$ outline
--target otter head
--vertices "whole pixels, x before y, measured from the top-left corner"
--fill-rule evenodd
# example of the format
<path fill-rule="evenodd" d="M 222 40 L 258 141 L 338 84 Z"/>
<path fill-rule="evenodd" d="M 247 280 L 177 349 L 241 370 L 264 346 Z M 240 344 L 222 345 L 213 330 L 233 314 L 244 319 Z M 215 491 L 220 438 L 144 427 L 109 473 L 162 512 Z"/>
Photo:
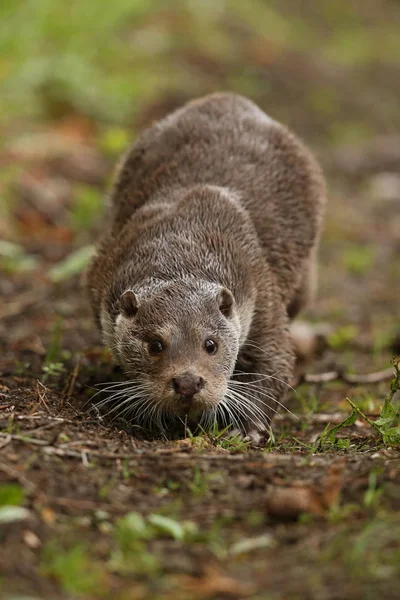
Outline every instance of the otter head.
<path fill-rule="evenodd" d="M 239 348 L 240 323 L 235 301 L 231 292 L 222 286 L 205 282 L 181 282 L 161 282 L 136 289 L 128 289 L 119 297 L 119 309 L 113 329 L 107 337 L 115 358 L 121 365 L 132 384 L 119 397 L 126 414 L 130 414 L 134 419 L 147 421 L 149 425 L 157 425 L 163 428 L 168 421 L 178 418 L 183 421 L 201 423 L 206 426 L 214 420 L 222 409 L 220 405 L 227 391 L 227 383 L 233 372 Z"/>

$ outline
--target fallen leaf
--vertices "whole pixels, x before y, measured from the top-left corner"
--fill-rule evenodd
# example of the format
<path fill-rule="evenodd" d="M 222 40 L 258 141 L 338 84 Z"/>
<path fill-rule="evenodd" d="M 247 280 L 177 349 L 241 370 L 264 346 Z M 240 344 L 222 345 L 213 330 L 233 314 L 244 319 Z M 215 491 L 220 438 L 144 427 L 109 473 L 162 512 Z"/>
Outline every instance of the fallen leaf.
<path fill-rule="evenodd" d="M 35 335 L 31 335 L 17 340 L 12 344 L 12 348 L 16 350 L 23 351 L 27 351 L 32 352 L 39 355 L 45 355 L 46 351 L 39 336 Z"/>
<path fill-rule="evenodd" d="M 51 526 L 55 524 L 56 518 L 54 511 L 49 508 L 45 507 L 47 508 L 43 508 L 40 512 L 40 515 L 45 524 Z"/>
<path fill-rule="evenodd" d="M 29 548 L 36 549 L 40 547 L 41 545 L 41 541 L 37 535 L 33 532 L 29 530 L 25 530 L 23 533 L 23 538 L 24 542 Z"/>
<path fill-rule="evenodd" d="M 72 253 L 59 263 L 53 266 L 48 272 L 48 276 L 51 281 L 55 283 L 68 279 L 73 276 L 81 273 L 86 267 L 94 253 L 94 246 L 90 245 L 81 248 Z"/>
<path fill-rule="evenodd" d="M 157 514 L 151 514 L 148 518 L 148 522 L 156 529 L 160 532 L 166 534 L 176 540 L 183 540 L 185 536 L 185 529 L 183 525 L 175 520 L 174 519 Z"/>
<path fill-rule="evenodd" d="M 329 509 L 337 502 L 342 485 L 342 476 L 344 463 L 341 461 L 331 467 L 324 482 L 316 484 L 311 484 L 299 482 L 291 486 L 269 486 L 267 491 L 266 508 L 269 515 L 276 518 L 287 519 L 296 519 L 302 514 L 306 513 L 318 516 L 324 516 Z"/>
<path fill-rule="evenodd" d="M 30 511 L 25 508 L 17 506 L 4 506 L 0 508 L 0 524 L 7 524 L 20 521 L 27 520 L 31 515 Z"/>
<path fill-rule="evenodd" d="M 190 598 L 216 597 L 216 594 L 226 595 L 231 595 L 235 598 L 240 597 L 247 597 L 255 593 L 255 587 L 251 584 L 241 582 L 221 572 L 217 567 L 211 566 L 206 566 L 201 577 L 185 576 L 181 576 L 174 578 L 180 589 L 191 594 Z"/>
<path fill-rule="evenodd" d="M 229 550 L 229 555 L 236 555 L 245 554 L 254 550 L 262 548 L 270 548 L 274 546 L 275 542 L 273 536 L 269 534 L 265 534 L 260 536 L 250 538 L 246 538 L 239 541 L 232 545 Z"/>

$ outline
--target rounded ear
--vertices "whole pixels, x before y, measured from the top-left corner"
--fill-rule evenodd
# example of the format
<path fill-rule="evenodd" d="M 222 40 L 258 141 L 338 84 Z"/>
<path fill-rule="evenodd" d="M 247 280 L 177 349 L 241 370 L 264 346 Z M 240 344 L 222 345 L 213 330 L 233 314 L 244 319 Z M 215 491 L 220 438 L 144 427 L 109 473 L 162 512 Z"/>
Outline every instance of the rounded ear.
<path fill-rule="evenodd" d="M 132 290 L 128 290 L 122 294 L 120 298 L 120 307 L 123 314 L 127 317 L 133 317 L 137 314 L 138 306 L 137 298 L 135 294 Z"/>
<path fill-rule="evenodd" d="M 231 317 L 232 315 L 234 304 L 234 299 L 232 293 L 226 288 L 222 288 L 219 292 L 217 297 L 219 304 L 219 308 L 222 313 L 225 317 Z"/>

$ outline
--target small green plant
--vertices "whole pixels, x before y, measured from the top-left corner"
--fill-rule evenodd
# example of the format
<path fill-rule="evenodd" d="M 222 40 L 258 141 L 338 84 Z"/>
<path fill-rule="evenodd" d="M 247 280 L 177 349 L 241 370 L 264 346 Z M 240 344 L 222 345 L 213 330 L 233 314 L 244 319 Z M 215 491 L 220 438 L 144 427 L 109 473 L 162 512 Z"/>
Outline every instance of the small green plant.
<path fill-rule="evenodd" d="M 219 559 L 224 559 L 227 557 L 229 550 L 229 546 L 226 538 L 225 533 L 236 517 L 232 514 L 215 519 L 209 528 L 200 530 L 193 537 L 192 541 L 199 544 L 204 544 L 207 548 L 211 552 Z"/>
<path fill-rule="evenodd" d="M 99 498 L 103 500 L 107 499 L 109 494 L 114 487 L 115 487 L 117 480 L 116 476 L 111 476 L 108 481 L 106 481 L 104 485 L 99 489 L 98 494 Z"/>
<path fill-rule="evenodd" d="M 373 413 L 377 408 L 377 399 L 366 391 L 360 389 L 360 393 L 354 401 L 357 406 L 364 412 L 369 413 Z"/>
<path fill-rule="evenodd" d="M 189 489 L 191 493 L 195 496 L 200 497 L 205 496 L 208 492 L 209 488 L 208 481 L 207 477 L 201 471 L 198 466 L 195 466 L 193 472 L 193 478 L 188 484 Z"/>
<path fill-rule="evenodd" d="M 391 382 L 389 392 L 386 397 L 378 419 L 375 421 L 370 420 L 350 399 L 346 399 L 352 407 L 354 413 L 355 412 L 365 420 L 377 431 L 385 445 L 400 445 L 400 427 L 399 423 L 400 417 L 400 408 L 393 403 L 394 396 L 400 389 L 400 359 L 393 359 L 391 362 L 394 368 L 394 377 Z"/>
<path fill-rule="evenodd" d="M 384 491 L 383 487 L 377 485 L 378 479 L 378 475 L 380 474 L 380 470 L 374 469 L 369 474 L 368 483 L 368 487 L 364 495 L 364 506 L 368 508 L 372 508 L 377 506 L 382 495 Z"/>
<path fill-rule="evenodd" d="M 80 232 L 86 232 L 90 230 L 99 218 L 101 216 L 104 202 L 102 197 L 98 190 L 90 186 L 83 185 L 81 184 L 75 188 L 72 202 L 70 210 L 70 219 L 72 230 Z"/>
<path fill-rule="evenodd" d="M 181 485 L 179 482 L 172 480 L 168 479 L 166 483 L 166 488 L 171 491 L 175 491 L 180 489 Z"/>
<path fill-rule="evenodd" d="M 197 434 L 193 433 L 187 426 L 186 428 L 186 435 L 193 447 L 200 450 L 209 447 L 210 443 L 210 439 L 208 435 L 204 430 Z"/>
<path fill-rule="evenodd" d="M 400 524 L 398 515 L 394 514 L 390 516 L 377 516 L 371 520 L 358 531 L 352 532 L 350 537 L 339 530 L 329 541 L 329 545 L 321 550 L 321 560 L 332 563 L 340 560 L 353 580 L 364 580 L 367 572 L 370 580 L 387 580 L 391 578 L 396 581 L 400 573 L 400 552 L 398 543 L 399 539 L 399 528 Z"/>
<path fill-rule="evenodd" d="M 4 484 L 0 486 L 0 507 L 5 506 L 19 506 L 23 504 L 25 500 L 25 490 L 20 485 L 16 484 Z"/>
<path fill-rule="evenodd" d="M 0 265 L 2 269 L 10 273 L 17 273 L 31 271 L 37 268 L 39 264 L 39 259 L 35 256 L 27 254 L 21 246 L 17 244 L 4 240 L 0 240 Z"/>
<path fill-rule="evenodd" d="M 62 333 L 63 321 L 61 318 L 57 318 L 52 329 L 51 334 L 50 344 L 45 357 L 44 364 L 47 365 L 61 362 L 62 346 Z"/>
<path fill-rule="evenodd" d="M 115 127 L 110 127 L 102 133 L 99 139 L 99 146 L 104 152 L 112 157 L 119 156 L 124 149 L 128 146 L 131 140 L 131 137 L 129 133 L 126 129 L 120 127 L 114 126 Z"/>
<path fill-rule="evenodd" d="M 62 349 L 62 341 L 63 335 L 62 331 L 63 325 L 63 321 L 61 318 L 57 318 L 51 332 L 50 342 L 42 368 L 44 375 L 44 382 L 50 378 L 58 377 L 67 371 L 64 365 L 64 361 L 70 356 L 68 352 Z"/>
<path fill-rule="evenodd" d="M 63 374 L 66 370 L 65 365 L 64 367 L 63 363 L 57 362 L 50 362 L 52 363 L 45 364 L 42 369 L 44 374 L 45 374 L 45 378 L 56 377 L 57 377 Z"/>
<path fill-rule="evenodd" d="M 361 418 L 367 422 L 379 435 L 385 445 L 400 445 L 400 427 L 399 422 L 400 412 L 393 402 L 394 395 L 400 388 L 400 359 L 393 359 L 391 362 L 394 368 L 394 377 L 391 382 L 390 386 L 390 390 L 386 397 L 378 419 L 374 421 L 367 417 L 361 409 L 350 399 L 346 398 L 352 409 L 351 414 L 339 424 L 333 427 L 328 424 L 316 441 L 313 447 L 317 450 L 321 450 L 329 446 L 335 446 L 342 449 L 348 447 L 348 442 L 343 446 L 345 440 L 335 437 L 341 430 L 354 424 L 357 418 Z"/>
<path fill-rule="evenodd" d="M 207 434 L 210 436 L 211 440 L 214 445 L 227 450 L 234 451 L 244 451 L 248 450 L 250 445 L 250 441 L 244 441 L 240 433 L 229 435 L 231 427 L 233 426 L 229 425 L 220 431 L 216 423 L 212 430 Z"/>
<path fill-rule="evenodd" d="M 344 265 L 350 273 L 356 276 L 361 276 L 367 273 L 372 266 L 375 254 L 373 248 L 366 246 L 355 246 L 348 249 L 343 253 L 342 259 Z"/>
<path fill-rule="evenodd" d="M 229 437 L 224 437 L 216 440 L 215 445 L 222 448 L 226 450 L 238 452 L 244 452 L 248 450 L 250 446 L 251 442 L 242 439 L 240 435 Z"/>
<path fill-rule="evenodd" d="M 211 444 L 224 449 L 232 451 L 247 451 L 250 445 L 250 441 L 244 441 L 240 434 L 228 435 L 233 425 L 229 425 L 222 429 L 219 428 L 217 421 L 215 421 L 207 431 L 200 426 L 200 434 L 195 435 L 187 428 L 187 436 L 197 448 L 203 448 L 207 447 Z"/>
<path fill-rule="evenodd" d="M 132 477 L 134 476 L 136 471 L 134 467 L 130 465 L 130 463 L 129 459 L 124 459 L 121 464 L 121 468 L 122 476 L 124 480 L 128 480 Z"/>
<path fill-rule="evenodd" d="M 18 434 L 20 431 L 20 426 L 18 422 L 16 422 L 13 416 L 10 416 L 7 421 L 7 425 L 2 429 L 1 430 L 2 433 L 13 434 Z"/>
<path fill-rule="evenodd" d="M 252 511 L 248 513 L 245 519 L 246 524 L 251 527 L 257 529 L 259 529 L 264 522 L 265 522 L 266 517 L 264 512 L 257 510 L 252 510 Z"/>
<path fill-rule="evenodd" d="M 347 449 L 350 443 L 349 441 L 344 444 L 345 438 L 337 438 L 336 436 L 341 430 L 354 424 L 357 418 L 357 412 L 353 411 L 349 416 L 337 425 L 331 428 L 329 422 L 312 446 L 312 451 L 321 451 L 330 446 L 335 446 L 339 449 Z"/>
<path fill-rule="evenodd" d="M 197 526 L 192 521 L 178 521 L 172 518 L 159 514 L 152 514 L 145 518 L 137 512 L 130 512 L 116 522 L 115 535 L 117 547 L 111 557 L 110 566 L 114 571 L 124 574 L 128 573 L 153 575 L 160 571 L 160 566 L 158 556 L 148 550 L 147 542 L 161 538 L 171 538 L 177 541 L 189 541 L 197 535 Z"/>
<path fill-rule="evenodd" d="M 335 331 L 328 335 L 327 342 L 330 347 L 335 350 L 342 350 L 349 346 L 356 338 L 358 334 L 358 330 L 356 326 L 352 325 L 346 325 L 335 330 Z"/>
<path fill-rule="evenodd" d="M 68 549 L 62 549 L 57 541 L 52 540 L 44 546 L 41 556 L 41 562 L 40 569 L 43 575 L 56 579 L 66 593 L 73 595 L 93 595 L 96 597 L 102 596 L 106 592 L 104 584 L 105 582 L 104 570 L 90 555 L 88 549 L 81 545 L 76 545 Z"/>
<path fill-rule="evenodd" d="M 374 335 L 373 340 L 373 350 L 374 354 L 378 354 L 387 349 L 391 347 L 392 344 L 397 332 L 397 325 L 392 323 L 392 327 L 388 329 L 381 325 Z"/>
<path fill-rule="evenodd" d="M 95 251 L 93 244 L 82 247 L 68 255 L 65 259 L 54 265 L 48 272 L 48 277 L 51 282 L 58 283 L 69 279 L 79 274 L 84 271 Z"/>
<path fill-rule="evenodd" d="M 300 393 L 296 394 L 296 399 L 298 399 L 301 404 L 302 412 L 306 415 L 311 416 L 318 412 L 319 408 L 319 399 L 317 395 L 312 393 L 308 393 L 307 396 Z"/>
<path fill-rule="evenodd" d="M 29 362 L 22 361 L 18 360 L 15 360 L 14 365 L 14 371 L 15 375 L 20 376 L 24 376 L 29 369 L 31 365 Z"/>

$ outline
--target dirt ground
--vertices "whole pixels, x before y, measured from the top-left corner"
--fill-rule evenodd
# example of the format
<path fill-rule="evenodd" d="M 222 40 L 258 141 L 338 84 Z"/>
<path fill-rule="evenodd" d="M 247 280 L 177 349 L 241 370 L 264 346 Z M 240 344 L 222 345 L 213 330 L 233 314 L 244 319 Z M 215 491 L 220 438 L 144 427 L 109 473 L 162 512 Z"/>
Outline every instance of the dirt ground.
<path fill-rule="evenodd" d="M 400 124 L 400 115 L 387 100 L 400 92 L 398 67 L 387 59 L 377 73 L 375 63 L 357 71 L 336 69 L 307 52 L 283 52 L 263 66 L 263 46 L 248 46 L 265 79 L 253 95 L 263 108 L 289 123 L 313 147 L 325 170 L 329 186 L 329 204 L 320 255 L 320 287 L 317 301 L 302 318 L 330 330 L 325 347 L 300 367 L 303 374 L 339 373 L 332 381 L 302 381 L 290 395 L 289 411 L 279 414 L 273 426 L 277 445 L 254 449 L 243 443 L 228 443 L 217 434 L 189 435 L 169 440 L 155 439 L 131 423 L 111 422 L 96 410 L 91 399 L 103 383 L 121 379 L 96 331 L 81 286 L 81 273 L 101 226 L 103 197 L 119 152 L 140 127 L 180 103 L 183 94 L 169 90 L 146 104 L 124 128 L 109 127 L 68 107 L 54 117 L 21 126 L 14 118 L 1 123 L 5 141 L 0 148 L 2 207 L 0 219 L 0 597 L 10 599 L 218 599 L 233 598 L 311 600 L 398 598 L 400 582 L 400 446 L 386 442 L 363 416 L 331 438 L 322 435 L 326 427 L 337 425 L 352 412 L 347 397 L 372 421 L 379 415 L 391 381 L 383 376 L 400 349 L 400 136 L 393 133 Z M 309 90 L 322 90 L 334 86 L 341 100 L 328 117 L 358 131 L 361 123 L 368 123 L 368 135 L 334 137 Z M 214 70 L 209 55 L 184 55 L 215 77 L 204 89 L 235 86 L 233 82 Z M 377 382 L 348 382 L 352 374 L 378 373 Z M 382 117 L 381 95 L 388 104 L 389 123 Z M 304 76 L 292 77 L 297 65 Z M 399 392 L 392 401 L 398 412 Z M 233 59 L 225 68 L 233 72 Z"/>

